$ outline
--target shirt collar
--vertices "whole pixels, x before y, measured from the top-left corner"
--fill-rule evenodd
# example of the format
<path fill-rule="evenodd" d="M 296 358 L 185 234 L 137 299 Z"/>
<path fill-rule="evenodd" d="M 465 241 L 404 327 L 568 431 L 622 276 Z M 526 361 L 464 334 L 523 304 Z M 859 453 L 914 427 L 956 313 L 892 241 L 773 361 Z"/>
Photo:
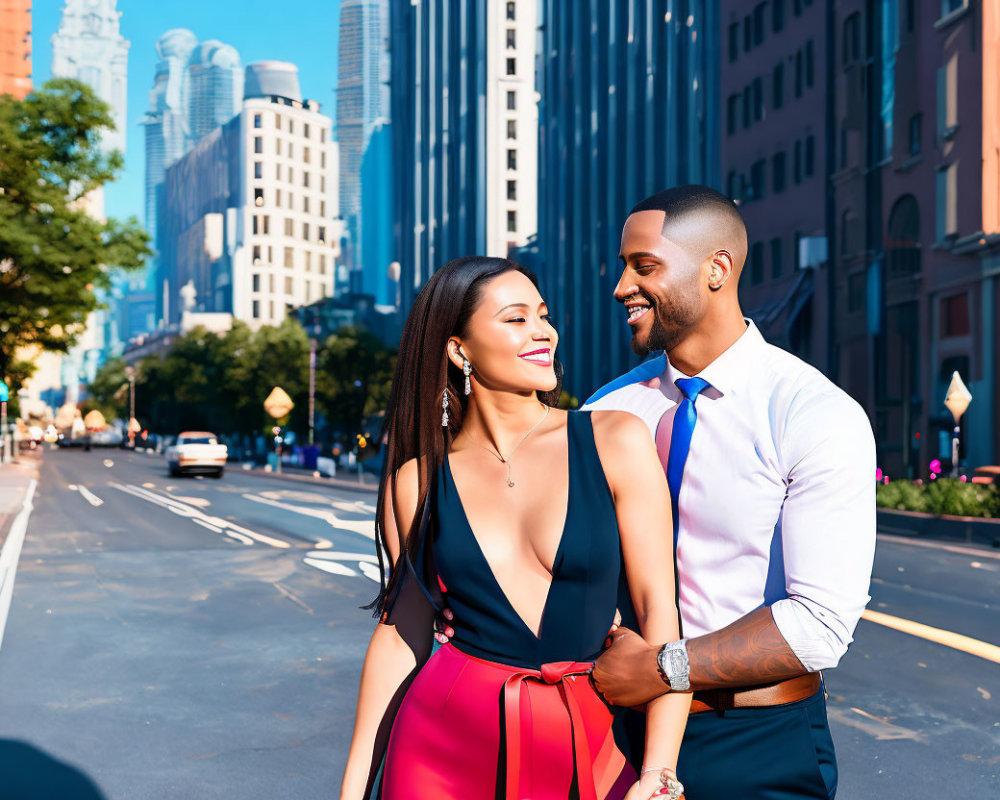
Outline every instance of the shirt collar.
<path fill-rule="evenodd" d="M 722 395 L 730 394 L 741 385 L 748 371 L 755 361 L 754 354 L 756 350 L 767 343 L 752 320 L 745 319 L 747 326 L 746 331 L 725 351 L 695 376 L 688 376 L 670 363 L 668 357 L 664 377 L 673 387 L 679 378 L 699 377 L 705 380 Z"/>

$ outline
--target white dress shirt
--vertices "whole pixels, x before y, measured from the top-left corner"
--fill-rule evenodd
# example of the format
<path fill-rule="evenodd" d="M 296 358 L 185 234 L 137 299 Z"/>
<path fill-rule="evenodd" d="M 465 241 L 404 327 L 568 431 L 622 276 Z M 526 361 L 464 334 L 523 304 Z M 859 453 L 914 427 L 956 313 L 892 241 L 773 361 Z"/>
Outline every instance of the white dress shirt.
<path fill-rule="evenodd" d="M 794 356 L 767 343 L 751 321 L 746 331 L 734 344 L 698 375 L 711 385 L 696 399 L 697 420 L 679 494 L 679 532 L 676 552 L 683 636 L 690 638 L 717 631 L 762 606 L 770 606 L 778 629 L 802 664 L 811 672 L 835 666 L 845 653 L 867 601 L 875 547 L 875 446 L 871 426 L 862 408 L 820 372 Z M 584 407 L 589 410 L 624 410 L 641 417 L 648 426 L 666 470 L 674 412 L 683 396 L 674 381 L 686 377 L 661 354 L 596 393 Z M 654 390 L 637 382 L 660 376 L 661 386 Z"/>

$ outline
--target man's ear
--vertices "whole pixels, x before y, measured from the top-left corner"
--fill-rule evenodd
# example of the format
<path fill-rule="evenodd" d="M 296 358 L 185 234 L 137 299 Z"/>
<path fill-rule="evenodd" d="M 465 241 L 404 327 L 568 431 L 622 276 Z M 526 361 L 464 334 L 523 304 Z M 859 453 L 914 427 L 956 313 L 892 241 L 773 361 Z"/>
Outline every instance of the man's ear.
<path fill-rule="evenodd" d="M 721 290 L 734 273 L 734 262 L 731 253 L 725 250 L 717 250 L 711 257 L 709 271 L 709 287 L 714 291 Z"/>

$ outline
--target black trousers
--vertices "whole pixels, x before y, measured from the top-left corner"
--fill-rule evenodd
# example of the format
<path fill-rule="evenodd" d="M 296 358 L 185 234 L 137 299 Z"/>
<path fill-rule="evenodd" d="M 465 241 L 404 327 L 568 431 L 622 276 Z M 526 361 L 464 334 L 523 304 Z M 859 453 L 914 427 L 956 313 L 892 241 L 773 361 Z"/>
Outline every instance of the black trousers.
<path fill-rule="evenodd" d="M 801 800 L 807 798 L 834 799 L 837 785 L 837 764 L 827 718 L 823 689 L 803 701 L 772 707 L 735 709 L 723 712 L 700 712 L 689 717 L 679 757 L 677 774 L 684 785 L 686 800 Z"/>

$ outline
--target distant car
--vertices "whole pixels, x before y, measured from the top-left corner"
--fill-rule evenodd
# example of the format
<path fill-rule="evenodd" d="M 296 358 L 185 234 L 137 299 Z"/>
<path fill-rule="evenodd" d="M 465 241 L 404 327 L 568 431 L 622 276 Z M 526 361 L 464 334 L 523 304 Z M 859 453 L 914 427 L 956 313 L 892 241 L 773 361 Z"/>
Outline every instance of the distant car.
<path fill-rule="evenodd" d="M 113 427 L 109 427 L 102 430 L 94 432 L 90 434 L 90 444 L 94 447 L 116 447 L 120 446 L 124 437 L 121 431 Z"/>
<path fill-rule="evenodd" d="M 217 478 L 222 478 L 228 455 L 227 446 L 219 443 L 216 436 L 210 432 L 183 432 L 178 436 L 177 442 L 166 450 L 166 457 L 168 469 L 172 477 L 184 474 L 210 474 Z"/>

